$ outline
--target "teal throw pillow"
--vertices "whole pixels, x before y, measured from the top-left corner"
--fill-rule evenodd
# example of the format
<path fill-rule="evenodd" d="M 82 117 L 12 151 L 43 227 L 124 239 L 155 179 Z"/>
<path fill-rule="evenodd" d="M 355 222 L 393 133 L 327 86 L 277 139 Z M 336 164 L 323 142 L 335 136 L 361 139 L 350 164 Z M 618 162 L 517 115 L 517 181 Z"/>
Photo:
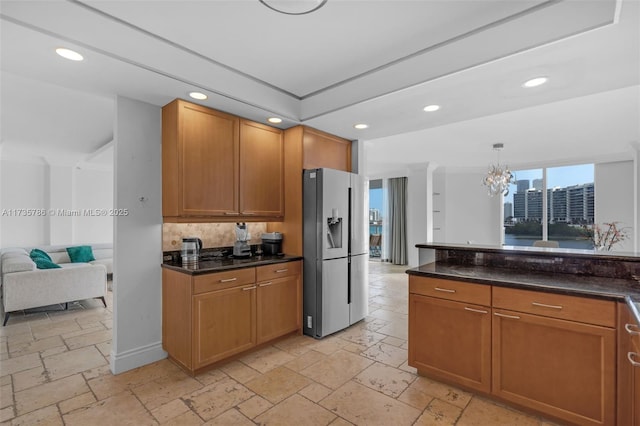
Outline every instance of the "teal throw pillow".
<path fill-rule="evenodd" d="M 49 260 L 42 257 L 37 256 L 32 260 L 35 262 L 38 269 L 48 269 L 61 268 L 61 266 L 53 262 L 49 259 Z"/>
<path fill-rule="evenodd" d="M 74 247 L 70 247 L 66 248 L 68 254 L 72 263 L 87 262 L 94 261 L 95 259 L 92 250 L 91 246 L 78 246 Z"/>
<path fill-rule="evenodd" d="M 48 254 L 48 253 L 40 249 L 34 248 L 36 249 L 32 249 L 30 253 L 30 257 L 33 259 L 37 257 L 47 259 L 45 260 L 52 261 L 51 257 Z"/>

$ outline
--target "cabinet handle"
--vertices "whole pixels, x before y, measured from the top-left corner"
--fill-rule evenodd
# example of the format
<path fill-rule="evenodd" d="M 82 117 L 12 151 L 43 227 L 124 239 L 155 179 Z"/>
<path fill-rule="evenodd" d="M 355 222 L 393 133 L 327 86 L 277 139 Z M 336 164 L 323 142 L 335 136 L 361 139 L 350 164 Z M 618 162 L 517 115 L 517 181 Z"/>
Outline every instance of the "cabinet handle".
<path fill-rule="evenodd" d="M 564 307 L 560 305 L 552 305 L 535 302 L 532 302 L 533 307 L 534 306 L 548 308 L 561 310 Z"/>
<path fill-rule="evenodd" d="M 629 334 L 634 335 L 640 335 L 640 327 L 634 324 L 625 324 L 625 329 Z M 639 330 L 639 331 L 634 330 L 631 328 L 635 328 Z"/>
<path fill-rule="evenodd" d="M 243 215 L 247 216 L 252 215 L 256 215 L 256 213 L 254 212 L 249 212 L 243 211 L 242 214 Z"/>
<path fill-rule="evenodd" d="M 281 273 L 286 272 L 289 270 L 287 269 L 278 269 L 280 270 L 276 270 L 275 273 Z"/>
<path fill-rule="evenodd" d="M 236 216 L 240 214 L 241 213 L 235 212 L 224 212 L 225 216 L 226 215 Z"/>
<path fill-rule="evenodd" d="M 485 310 L 481 310 L 468 307 L 463 308 L 468 311 L 474 312 L 477 313 L 487 314 L 489 312 Z"/>
<path fill-rule="evenodd" d="M 447 289 L 436 287 L 435 286 L 434 290 L 443 292 L 452 293 L 456 293 L 456 290 L 451 289 Z"/>
<path fill-rule="evenodd" d="M 272 282 L 265 282 L 267 283 L 263 283 L 259 285 L 260 287 L 269 286 L 273 284 Z"/>
<path fill-rule="evenodd" d="M 252 286 L 250 287 L 244 288 L 241 290 L 246 291 L 256 289 L 256 286 Z"/>
<path fill-rule="evenodd" d="M 634 360 L 633 358 L 638 356 L 638 353 L 632 352 L 628 352 L 627 356 L 629 360 L 633 367 L 640 367 L 640 362 Z"/>
<path fill-rule="evenodd" d="M 503 314 L 496 312 L 494 312 L 494 315 L 501 317 L 512 319 L 520 319 L 520 317 L 518 316 Z"/>
<path fill-rule="evenodd" d="M 220 279 L 219 282 L 223 283 L 232 282 L 237 280 L 237 278 L 233 277 L 235 278 L 225 279 Z"/>

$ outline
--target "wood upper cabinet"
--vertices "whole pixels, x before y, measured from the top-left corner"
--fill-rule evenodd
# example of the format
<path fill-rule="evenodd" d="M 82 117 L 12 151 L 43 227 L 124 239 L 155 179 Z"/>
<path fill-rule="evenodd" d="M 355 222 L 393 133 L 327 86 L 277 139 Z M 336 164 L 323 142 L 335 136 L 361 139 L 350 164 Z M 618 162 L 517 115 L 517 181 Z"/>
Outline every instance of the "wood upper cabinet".
<path fill-rule="evenodd" d="M 257 342 L 262 343 L 297 330 L 301 330 L 302 305 L 301 261 L 282 264 L 257 267 L 258 290 L 257 295 Z"/>
<path fill-rule="evenodd" d="M 346 140 L 308 127 L 304 127 L 302 132 L 303 156 L 303 169 L 324 168 L 329 168 L 351 172 L 351 141 Z"/>
<path fill-rule="evenodd" d="M 612 323 L 615 319 L 615 303 L 609 301 L 493 287 L 493 310 L 492 393 L 501 398 L 531 408 L 572 423 L 587 425 L 615 425 L 616 365 L 616 331 Z M 506 310 L 507 301 L 519 310 Z M 606 312 L 600 319 L 598 309 Z M 540 311 L 535 315 L 528 313 L 532 310 Z M 570 317 L 571 321 L 563 318 Z"/>
<path fill-rule="evenodd" d="M 175 100 L 164 107 L 162 112 L 163 198 L 163 215 L 166 221 L 206 221 L 209 217 L 217 221 L 260 220 L 284 217 L 284 169 L 283 132 L 278 129 L 241 119 L 235 116 L 181 100 Z"/>
<path fill-rule="evenodd" d="M 239 213 L 238 185 L 239 181 L 239 143 L 238 118 L 231 115 L 180 100 L 176 100 L 163 108 L 163 216 L 220 216 Z"/>
<path fill-rule="evenodd" d="M 618 310 L 619 315 L 618 330 L 618 394 L 617 419 L 619 425 L 640 426 L 640 324 L 636 321 L 628 307 L 623 303 L 618 303 Z"/>
<path fill-rule="evenodd" d="M 278 129 L 245 120 L 240 120 L 240 184 L 239 188 L 240 206 L 240 214 L 243 216 L 284 217 L 284 173 L 283 132 Z"/>
<path fill-rule="evenodd" d="M 453 281 L 419 277 L 411 275 L 409 279 L 409 345 L 408 362 L 410 366 L 417 368 L 420 373 L 448 381 L 452 381 L 473 389 L 489 393 L 491 386 L 491 319 L 490 308 L 480 304 L 489 304 L 491 295 L 490 287 Z"/>

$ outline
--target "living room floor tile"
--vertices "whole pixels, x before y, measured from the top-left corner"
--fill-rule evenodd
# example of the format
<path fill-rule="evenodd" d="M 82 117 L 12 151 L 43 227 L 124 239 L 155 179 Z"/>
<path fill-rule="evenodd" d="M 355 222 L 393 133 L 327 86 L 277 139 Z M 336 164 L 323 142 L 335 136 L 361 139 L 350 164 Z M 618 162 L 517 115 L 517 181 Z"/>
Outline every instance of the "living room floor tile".
<path fill-rule="evenodd" d="M 446 424 L 461 425 L 524 422 L 537 421 L 550 426 L 554 423 L 532 417 L 447 385 L 418 376 L 416 369 L 407 365 L 407 340 L 402 337 L 407 323 L 404 305 L 408 300 L 406 268 L 371 261 L 370 282 L 371 294 L 370 315 L 347 330 L 318 340 L 308 336 L 290 336 L 251 354 L 192 377 L 167 359 L 113 376 L 108 365 L 111 347 L 113 298 L 111 291 L 107 293 L 107 309 L 98 300 L 90 300 L 72 304 L 67 312 L 54 305 L 55 311 L 32 311 L 13 314 L 8 325 L 0 328 L 0 421 L 15 424 L 93 424 L 141 424 L 186 425 L 314 424 L 340 426 L 359 424 L 381 425 L 409 423 L 415 417 L 415 425 Z"/>

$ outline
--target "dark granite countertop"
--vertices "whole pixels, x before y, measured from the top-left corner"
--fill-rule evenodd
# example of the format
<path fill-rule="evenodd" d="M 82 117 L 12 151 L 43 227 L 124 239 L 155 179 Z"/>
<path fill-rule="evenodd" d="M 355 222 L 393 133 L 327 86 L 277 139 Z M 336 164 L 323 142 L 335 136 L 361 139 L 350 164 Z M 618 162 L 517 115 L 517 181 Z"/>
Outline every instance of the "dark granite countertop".
<path fill-rule="evenodd" d="M 549 292 L 588 297 L 592 297 L 620 301 L 626 301 L 640 323 L 640 279 L 631 279 L 609 278 L 587 275 L 542 272 L 493 267 L 470 265 L 463 265 L 438 261 L 407 270 L 407 274 L 414 275 L 450 279 L 488 285 L 492 285 L 515 288 Z"/>
<path fill-rule="evenodd" d="M 293 261 L 302 260 L 303 256 L 296 256 L 285 255 L 281 256 L 254 256 L 246 258 L 235 258 L 228 256 L 215 259 L 200 260 L 195 268 L 184 268 L 180 262 L 168 261 L 163 263 L 162 267 L 170 269 L 190 275 L 195 275 L 218 272 L 229 270 L 289 262 Z"/>
<path fill-rule="evenodd" d="M 447 243 L 424 243 L 414 245 L 419 249 L 453 250 L 475 252 L 489 253 L 510 254 L 530 256 L 530 255 L 552 257 L 564 257 L 609 260 L 623 260 L 626 262 L 636 262 L 640 263 L 640 253 L 636 252 L 601 251 L 577 249 L 554 248 L 525 246 L 501 246 Z"/>

